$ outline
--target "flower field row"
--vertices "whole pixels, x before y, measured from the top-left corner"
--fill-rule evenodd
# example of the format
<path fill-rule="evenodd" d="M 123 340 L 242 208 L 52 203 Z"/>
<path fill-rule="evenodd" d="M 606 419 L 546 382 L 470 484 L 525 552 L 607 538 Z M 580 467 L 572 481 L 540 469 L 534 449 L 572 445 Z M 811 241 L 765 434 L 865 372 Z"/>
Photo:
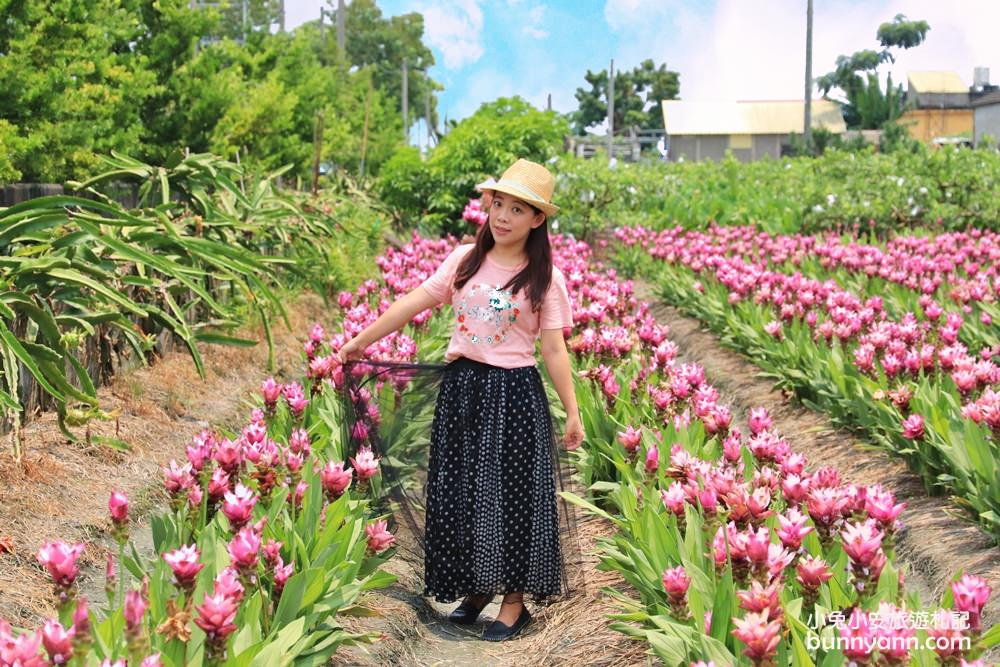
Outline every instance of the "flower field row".
<path fill-rule="evenodd" d="M 558 237 L 555 254 L 574 300 L 574 329 L 567 339 L 581 383 L 577 391 L 588 439 L 573 455 L 590 497 L 568 499 L 612 521 L 618 533 L 600 544 L 603 567 L 619 571 L 640 596 L 637 600 L 618 594 L 622 608 L 612 627 L 642 639 L 665 664 L 766 665 L 923 664 L 975 664 L 978 653 L 1000 641 L 999 631 L 982 627 L 979 615 L 990 593 L 987 583 L 971 575 L 955 582 L 938 604 L 927 609 L 909 592 L 894 559 L 893 536 L 901 506 L 885 489 L 844 484 L 832 468 L 807 469 L 807 461 L 775 430 L 766 412 L 754 410 L 744 435 L 698 365 L 677 363 L 677 348 L 615 272 L 592 268 L 586 244 Z M 378 457 L 358 445 L 369 433 L 345 433 L 336 390 L 345 380 L 335 354 L 345 339 L 316 326 L 305 336 L 304 355 L 309 368 L 301 382 L 263 382 L 259 406 L 239 433 L 197 433 L 181 462 L 171 461 L 164 470 L 170 508 L 152 519 L 156 559 L 145 563 L 127 543 L 127 500 L 114 496 L 109 506 L 120 555 L 109 563 L 107 611 L 100 620 L 75 588 L 79 545 L 43 544 L 37 559 L 52 575 L 59 614 L 38 630 L 16 630 L 0 622 L 0 665 L 167 665 L 319 665 L 345 643 L 374 640 L 373 636 L 348 634 L 337 624 L 336 615 L 356 612 L 359 594 L 394 580 L 377 567 L 392 555 L 394 538 L 374 499 L 381 483 Z M 338 295 L 343 330 L 349 335 L 369 324 L 398 295 L 415 287 L 432 272 L 454 243 L 416 238 L 378 258 L 383 278 Z M 443 312 L 425 311 L 404 332 L 388 336 L 366 350 L 368 358 L 406 360 L 440 357 L 451 320 Z M 380 427 L 406 428 L 376 407 L 385 395 L 406 399 L 406 385 L 361 389 L 372 422 Z M 936 623 L 887 628 L 875 620 L 911 614 Z M 938 649 L 912 646 L 910 640 L 931 637 Z M 405 450 L 379 453 L 405 460 Z M 407 436 L 390 439 L 405 448 Z"/>
<path fill-rule="evenodd" d="M 617 232 L 623 246 L 619 255 L 626 264 L 647 269 L 666 300 L 682 305 L 723 334 L 726 340 L 750 354 L 769 374 L 797 391 L 806 403 L 826 411 L 842 426 L 861 430 L 866 438 L 904 457 L 923 474 L 929 487 L 949 490 L 996 538 L 1000 537 L 1000 493 L 995 464 L 1000 421 L 1000 369 L 994 360 L 1000 348 L 991 320 L 997 313 L 996 261 L 1000 254 L 996 235 L 989 233 L 949 234 L 936 239 L 899 238 L 883 249 L 805 237 L 767 237 L 742 228 L 712 228 L 704 233 L 676 229 L 655 234 L 643 229 L 622 229 Z"/>
<path fill-rule="evenodd" d="M 903 228 L 964 229 L 969 226 L 996 230 L 1000 216 L 993 185 L 1000 173 L 1000 156 L 995 151 L 942 149 L 919 154 L 829 151 L 818 158 L 788 158 L 742 163 L 735 159 L 678 163 L 619 164 L 611 170 L 602 161 L 562 156 L 554 163 L 557 174 L 556 200 L 563 205 L 558 217 L 559 231 L 589 238 L 591 233 L 609 225 L 640 225 L 656 228 L 681 224 L 688 228 L 705 228 L 714 221 L 722 225 L 754 225 L 775 233 L 861 230 L 884 236 Z"/>

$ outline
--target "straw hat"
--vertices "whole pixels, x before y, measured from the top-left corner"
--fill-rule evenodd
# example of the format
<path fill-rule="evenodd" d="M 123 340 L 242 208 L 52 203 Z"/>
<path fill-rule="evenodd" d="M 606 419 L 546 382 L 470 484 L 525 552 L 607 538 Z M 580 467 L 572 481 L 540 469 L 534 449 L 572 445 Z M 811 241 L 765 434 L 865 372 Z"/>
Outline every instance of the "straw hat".
<path fill-rule="evenodd" d="M 499 180 L 491 178 L 475 186 L 477 191 L 488 190 L 505 193 L 514 196 L 544 212 L 547 216 L 551 216 L 559 211 L 559 207 L 551 203 L 555 180 L 553 176 L 545 166 L 525 159 L 519 159 L 505 171 Z"/>

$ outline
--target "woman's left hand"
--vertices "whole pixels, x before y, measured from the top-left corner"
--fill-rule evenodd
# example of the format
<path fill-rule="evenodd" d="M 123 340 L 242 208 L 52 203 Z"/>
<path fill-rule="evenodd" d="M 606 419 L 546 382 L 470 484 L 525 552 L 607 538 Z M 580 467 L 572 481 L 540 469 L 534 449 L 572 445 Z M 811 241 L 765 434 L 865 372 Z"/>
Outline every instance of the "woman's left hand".
<path fill-rule="evenodd" d="M 574 450 L 578 448 L 583 441 L 584 437 L 584 433 L 581 421 L 578 414 L 567 418 L 565 425 L 565 433 L 563 438 L 563 442 L 567 450 Z"/>

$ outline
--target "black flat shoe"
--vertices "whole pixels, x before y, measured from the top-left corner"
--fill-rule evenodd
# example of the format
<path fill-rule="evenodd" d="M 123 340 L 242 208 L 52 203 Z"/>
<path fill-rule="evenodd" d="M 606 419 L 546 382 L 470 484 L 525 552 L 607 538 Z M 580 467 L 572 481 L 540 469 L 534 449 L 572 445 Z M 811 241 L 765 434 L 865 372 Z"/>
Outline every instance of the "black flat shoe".
<path fill-rule="evenodd" d="M 474 623 L 484 608 L 492 601 L 494 596 L 490 595 L 486 599 L 481 606 L 469 601 L 472 596 L 467 598 L 449 615 L 448 620 L 454 623 L 464 625 L 470 625 Z"/>
<path fill-rule="evenodd" d="M 509 626 L 497 620 L 492 623 L 485 631 L 482 638 L 487 641 L 497 642 L 502 641 L 514 636 L 533 620 L 526 607 L 522 607 L 522 611 L 513 626 Z"/>

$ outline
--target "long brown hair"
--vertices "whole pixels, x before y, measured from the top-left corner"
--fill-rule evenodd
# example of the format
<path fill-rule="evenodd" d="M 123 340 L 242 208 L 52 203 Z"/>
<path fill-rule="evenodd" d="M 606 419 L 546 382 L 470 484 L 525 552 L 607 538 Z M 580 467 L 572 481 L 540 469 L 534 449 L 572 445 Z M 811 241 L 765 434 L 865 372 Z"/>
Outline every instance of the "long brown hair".
<path fill-rule="evenodd" d="M 515 294 L 524 287 L 531 304 L 531 311 L 540 311 L 543 298 L 551 282 L 552 266 L 552 252 L 548 234 L 547 215 L 546 220 L 530 231 L 525 243 L 525 250 L 528 256 L 528 264 L 503 286 Z M 459 289 L 478 272 L 487 253 L 496 244 L 488 220 L 480 228 L 476 236 L 474 248 L 464 256 L 456 270 L 454 288 Z M 536 214 L 541 213 L 539 209 L 531 207 Z"/>

